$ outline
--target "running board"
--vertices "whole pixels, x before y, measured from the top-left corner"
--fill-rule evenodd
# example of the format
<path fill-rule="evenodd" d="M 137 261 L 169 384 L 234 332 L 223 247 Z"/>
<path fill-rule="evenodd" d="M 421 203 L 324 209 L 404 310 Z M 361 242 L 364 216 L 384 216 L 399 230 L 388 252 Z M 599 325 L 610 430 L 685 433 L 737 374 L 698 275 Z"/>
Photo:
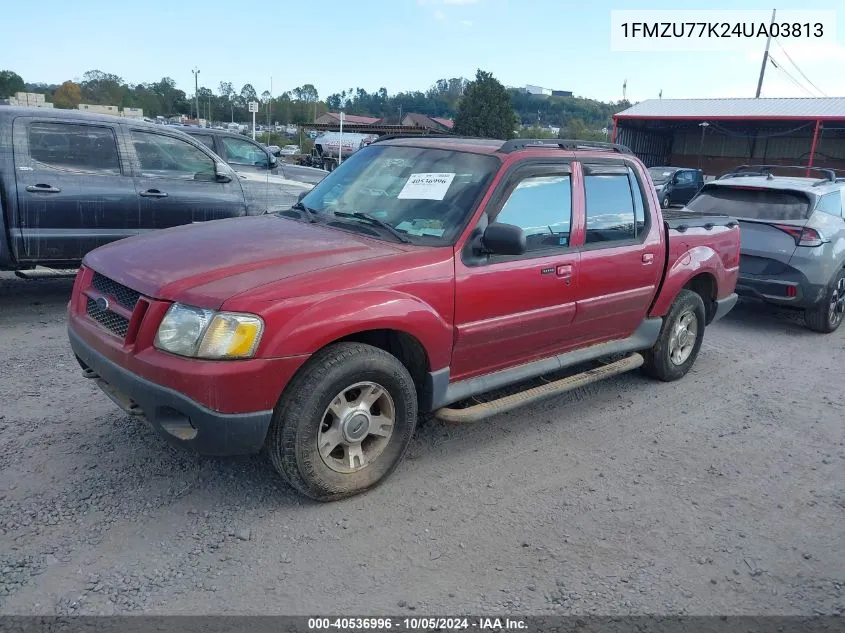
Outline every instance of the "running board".
<path fill-rule="evenodd" d="M 508 411 L 553 395 L 558 395 L 610 377 L 636 369 L 643 365 L 644 359 L 640 353 L 635 353 L 618 361 L 514 394 L 488 402 L 478 404 L 462 409 L 446 407 L 439 409 L 434 413 L 435 417 L 444 421 L 459 423 L 475 422 L 494 415 Z"/>
<path fill-rule="evenodd" d="M 19 278 L 27 280 L 48 279 L 55 279 L 72 278 L 76 276 L 78 269 L 49 269 L 37 268 L 29 270 L 15 270 L 14 274 Z"/>

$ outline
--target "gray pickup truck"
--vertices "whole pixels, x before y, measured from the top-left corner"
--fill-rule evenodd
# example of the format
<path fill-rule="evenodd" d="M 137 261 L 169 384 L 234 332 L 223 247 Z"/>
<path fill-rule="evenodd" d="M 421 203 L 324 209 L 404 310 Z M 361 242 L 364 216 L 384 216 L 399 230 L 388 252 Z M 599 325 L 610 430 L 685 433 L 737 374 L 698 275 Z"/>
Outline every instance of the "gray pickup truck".
<path fill-rule="evenodd" d="M 289 207 L 303 191 L 308 191 L 314 185 L 275 177 L 274 181 L 241 175 L 206 146 L 175 128 L 118 117 L 69 110 L 4 107 L 0 109 L 0 270 L 12 270 L 23 276 L 38 265 L 54 269 L 75 269 L 88 252 L 107 243 L 151 230 L 230 217 L 262 214 L 266 211 Z"/>

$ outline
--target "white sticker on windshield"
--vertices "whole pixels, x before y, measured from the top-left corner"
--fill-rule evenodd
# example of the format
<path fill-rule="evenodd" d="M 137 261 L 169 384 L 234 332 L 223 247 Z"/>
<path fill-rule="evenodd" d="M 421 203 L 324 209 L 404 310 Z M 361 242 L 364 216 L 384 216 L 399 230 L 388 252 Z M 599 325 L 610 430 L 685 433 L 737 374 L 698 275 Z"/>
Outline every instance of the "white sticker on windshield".
<path fill-rule="evenodd" d="M 454 173 L 415 173 L 411 174 L 403 188 L 399 193 L 397 199 L 435 200 L 443 200 L 456 174 Z"/>

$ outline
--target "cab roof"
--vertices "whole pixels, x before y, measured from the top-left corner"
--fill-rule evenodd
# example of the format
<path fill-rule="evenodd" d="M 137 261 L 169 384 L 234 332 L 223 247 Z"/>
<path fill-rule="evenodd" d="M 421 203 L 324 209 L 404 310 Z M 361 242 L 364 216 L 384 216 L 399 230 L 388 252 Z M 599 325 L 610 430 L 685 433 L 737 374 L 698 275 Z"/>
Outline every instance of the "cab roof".
<path fill-rule="evenodd" d="M 387 136 L 376 140 L 371 144 L 385 144 L 402 146 L 464 151 L 481 154 L 507 154 L 524 150 L 553 149 L 593 153 L 615 153 L 634 156 L 629 148 L 619 144 L 563 139 L 517 139 L 507 140 L 457 136 L 435 136 Z"/>

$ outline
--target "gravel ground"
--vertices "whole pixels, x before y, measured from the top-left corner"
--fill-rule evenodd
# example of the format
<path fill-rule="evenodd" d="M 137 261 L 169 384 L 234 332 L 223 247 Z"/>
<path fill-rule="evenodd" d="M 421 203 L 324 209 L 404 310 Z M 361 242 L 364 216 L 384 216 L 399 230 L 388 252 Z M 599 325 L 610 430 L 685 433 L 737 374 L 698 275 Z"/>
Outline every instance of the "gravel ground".
<path fill-rule="evenodd" d="M 298 497 L 279 480 L 263 458 L 206 459 L 172 448 L 141 423 L 121 413 L 91 382 L 83 379 L 66 343 L 64 310 L 72 282 L 66 280 L 27 282 L 0 276 L 0 549 L 0 612 L 20 614 L 243 613 L 286 614 L 454 614 L 458 612 L 540 614 L 842 614 L 845 609 L 845 414 L 840 382 L 845 354 L 845 329 L 829 337 L 805 331 L 796 317 L 745 304 L 708 330 L 695 370 L 679 383 L 661 384 L 632 373 L 471 426 L 450 426 L 434 421 L 423 422 L 407 460 L 386 484 L 365 495 L 333 504 L 317 504 Z"/>

